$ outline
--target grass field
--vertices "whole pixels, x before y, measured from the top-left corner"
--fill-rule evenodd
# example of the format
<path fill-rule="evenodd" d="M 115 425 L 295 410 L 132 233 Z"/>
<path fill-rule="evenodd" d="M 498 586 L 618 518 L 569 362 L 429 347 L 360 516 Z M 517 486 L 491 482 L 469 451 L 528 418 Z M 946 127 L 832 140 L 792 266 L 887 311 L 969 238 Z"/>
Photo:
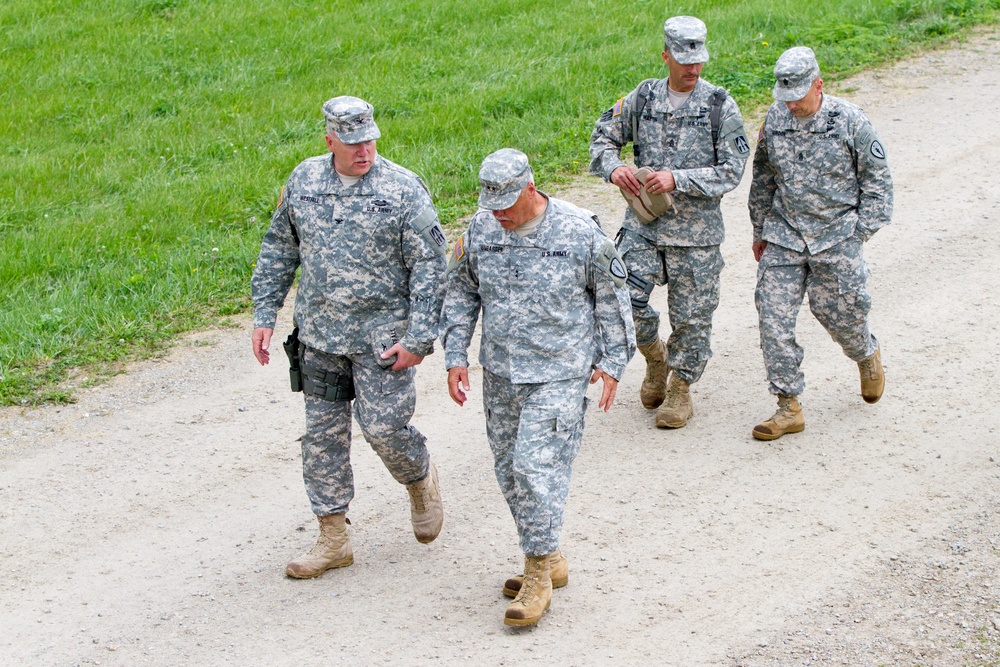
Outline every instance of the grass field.
<path fill-rule="evenodd" d="M 425 176 L 446 225 L 473 211 L 478 164 L 491 150 L 508 145 L 527 151 L 542 182 L 584 169 L 588 140 L 594 118 L 643 78 L 662 75 L 662 23 L 669 14 L 696 14 L 708 23 L 711 57 L 703 76 L 729 88 L 746 111 L 767 100 L 774 60 L 783 49 L 800 43 L 814 47 L 827 74 L 843 74 L 901 57 L 916 48 L 945 39 L 970 25 L 995 22 L 1000 0 L 876 0 L 689 2 L 670 7 L 658 2 L 519 0 L 458 1 L 379 0 L 363 3 L 260 0 L 252 5 L 234 0 L 6 0 L 0 7 L 0 393 L 0 405 L 71 400 L 74 387 L 113 372 L 121 361 L 154 352 L 186 330 L 210 325 L 249 308 L 249 275 L 278 190 L 290 171 L 302 158 L 324 152 L 320 104 L 336 94 L 355 94 L 373 103 L 383 135 L 378 151 Z"/>

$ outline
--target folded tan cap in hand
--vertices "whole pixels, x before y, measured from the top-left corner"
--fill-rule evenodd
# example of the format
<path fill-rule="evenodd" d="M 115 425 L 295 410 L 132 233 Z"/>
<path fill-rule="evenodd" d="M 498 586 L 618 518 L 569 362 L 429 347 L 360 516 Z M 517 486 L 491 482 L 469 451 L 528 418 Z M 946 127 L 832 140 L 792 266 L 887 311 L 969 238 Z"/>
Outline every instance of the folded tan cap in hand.
<path fill-rule="evenodd" d="M 620 190 L 623 196 L 636 213 L 638 218 L 645 223 L 651 223 L 658 217 L 669 210 L 675 211 L 673 197 L 668 193 L 651 194 L 645 188 L 645 180 L 655 172 L 646 166 L 637 170 L 634 174 L 637 179 L 643 186 L 638 197 L 624 189 Z"/>

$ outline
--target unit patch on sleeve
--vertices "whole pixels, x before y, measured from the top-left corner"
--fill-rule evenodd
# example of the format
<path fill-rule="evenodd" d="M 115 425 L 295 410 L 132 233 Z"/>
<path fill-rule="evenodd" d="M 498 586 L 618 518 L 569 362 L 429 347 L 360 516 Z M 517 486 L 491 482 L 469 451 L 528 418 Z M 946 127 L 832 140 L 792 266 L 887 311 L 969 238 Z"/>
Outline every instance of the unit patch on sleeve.
<path fill-rule="evenodd" d="M 627 278 L 627 271 L 613 240 L 608 239 L 604 244 L 601 250 L 594 260 L 596 265 L 611 278 L 616 287 L 620 288 L 624 286 Z"/>

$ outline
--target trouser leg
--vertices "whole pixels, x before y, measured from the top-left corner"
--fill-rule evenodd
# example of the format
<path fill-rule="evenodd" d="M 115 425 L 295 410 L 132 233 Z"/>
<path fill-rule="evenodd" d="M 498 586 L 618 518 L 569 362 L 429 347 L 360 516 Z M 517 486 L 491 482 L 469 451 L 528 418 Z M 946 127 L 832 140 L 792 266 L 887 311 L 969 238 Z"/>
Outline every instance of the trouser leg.
<path fill-rule="evenodd" d="M 351 435 L 350 401 L 329 401 L 305 395 L 306 431 L 301 440 L 303 477 L 312 510 L 318 516 L 345 513 L 354 495 L 354 482 L 350 459 Z M 304 351 L 304 362 L 314 367 L 333 372 L 350 373 L 350 362 L 346 357 L 327 354 L 307 347 Z"/>
<path fill-rule="evenodd" d="M 402 484 L 411 484 L 421 480 L 428 474 L 430 461 L 425 437 L 409 423 L 414 411 L 416 398 L 415 366 L 399 372 L 381 368 L 369 354 L 350 355 L 353 370 L 356 395 L 354 413 L 365 438 L 396 481 Z"/>
<path fill-rule="evenodd" d="M 627 284 L 631 300 L 633 321 L 635 326 L 637 345 L 642 346 L 653 342 L 659 337 L 660 313 L 649 303 L 650 293 L 654 285 L 663 285 L 666 279 L 660 254 L 656 248 L 648 239 L 628 230 L 622 230 L 618 240 L 618 249 L 626 266 L 630 278 Z"/>
<path fill-rule="evenodd" d="M 755 299 L 759 317 L 760 340 L 769 383 L 769 389 L 772 394 L 796 396 L 803 392 L 805 384 L 801 368 L 804 353 L 795 336 L 796 319 L 804 296 L 808 268 L 805 255 L 773 244 L 768 244 L 758 265 L 758 276 Z"/>
<path fill-rule="evenodd" d="M 861 240 L 856 237 L 851 237 L 838 245 L 810 258 L 810 272 L 807 282 L 810 310 L 848 357 L 857 362 L 869 357 L 878 349 L 878 342 L 869 329 L 868 318 L 871 302 L 867 287 L 868 269 L 863 257 Z"/>
<path fill-rule="evenodd" d="M 487 407 L 488 434 L 494 454 L 497 479 L 507 499 L 519 533 L 521 550 L 527 555 L 536 556 L 550 554 L 558 549 L 572 469 L 582 438 L 588 377 L 531 385 L 512 385 L 501 377 L 484 378 L 484 402 Z M 516 403 L 516 408 L 505 410 L 501 402 Z M 499 387 L 500 383 L 507 383 L 507 388 Z"/>
<path fill-rule="evenodd" d="M 668 286 L 668 314 L 671 327 L 671 334 L 667 342 L 669 367 L 680 377 L 689 383 L 697 382 L 702 375 L 708 360 L 711 356 L 711 335 L 713 315 L 719 304 L 720 296 L 720 278 L 724 262 L 719 246 L 691 247 L 667 246 L 662 251 Z"/>

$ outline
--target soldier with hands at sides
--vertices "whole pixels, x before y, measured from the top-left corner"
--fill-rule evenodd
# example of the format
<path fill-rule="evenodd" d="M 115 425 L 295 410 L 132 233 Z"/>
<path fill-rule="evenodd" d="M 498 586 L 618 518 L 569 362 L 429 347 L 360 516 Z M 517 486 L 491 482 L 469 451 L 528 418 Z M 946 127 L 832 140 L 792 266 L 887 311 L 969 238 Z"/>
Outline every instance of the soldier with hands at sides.
<path fill-rule="evenodd" d="M 478 318 L 482 312 L 480 359 L 483 369 L 483 397 L 487 436 L 494 458 L 496 477 L 515 521 L 525 562 L 523 574 L 507 579 L 502 592 L 514 598 L 505 612 L 504 623 L 520 627 L 536 623 L 550 604 L 552 590 L 568 583 L 568 563 L 558 547 L 572 467 L 582 440 L 588 383 L 603 382 L 599 407 L 607 411 L 613 404 L 618 382 L 635 348 L 625 269 L 612 241 L 604 235 L 595 214 L 537 191 L 527 157 L 514 149 L 503 149 L 489 155 L 480 166 L 480 209 L 455 245 L 449 264 L 441 333 L 448 371 L 448 389 L 453 401 L 463 406 L 470 389 L 467 352 Z"/>
<path fill-rule="evenodd" d="M 755 299 L 759 316 L 760 338 L 771 393 L 777 396 L 778 408 L 773 416 L 752 428 L 753 438 L 772 441 L 785 434 L 801 432 L 806 426 L 798 398 L 805 386 L 801 365 L 804 353 L 795 336 L 796 319 L 804 297 L 808 293 L 810 311 L 859 368 L 861 397 L 870 404 L 879 401 L 885 384 L 879 344 L 869 326 L 870 297 L 867 288 L 868 268 L 863 256 L 863 244 L 892 219 L 893 187 L 885 149 L 869 120 L 858 106 L 824 93 L 819 66 L 812 49 L 800 46 L 786 50 L 775 63 L 774 100 L 760 129 L 754 161 L 749 207 L 753 230 L 753 254 L 759 265 Z"/>

